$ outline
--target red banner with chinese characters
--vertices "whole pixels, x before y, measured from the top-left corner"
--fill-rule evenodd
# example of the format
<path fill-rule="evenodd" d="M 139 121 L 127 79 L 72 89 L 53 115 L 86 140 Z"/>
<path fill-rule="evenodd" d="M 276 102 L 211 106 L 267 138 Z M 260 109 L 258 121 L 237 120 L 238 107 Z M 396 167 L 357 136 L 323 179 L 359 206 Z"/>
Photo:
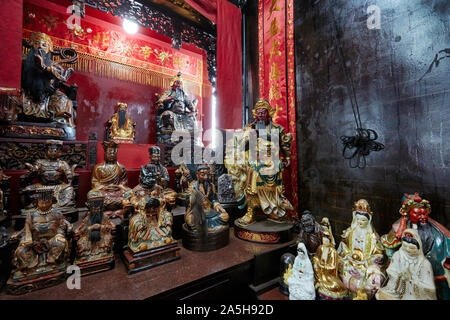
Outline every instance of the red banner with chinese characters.
<path fill-rule="evenodd" d="M 259 56 L 259 83 L 260 97 L 267 99 L 276 111 L 272 121 L 281 125 L 289 132 L 293 134 L 294 138 L 292 144 L 291 164 L 289 170 L 291 180 L 285 184 L 288 194 L 291 194 L 292 203 L 295 209 L 294 215 L 297 216 L 298 203 L 297 184 L 297 161 L 296 138 L 295 111 L 295 77 L 294 54 L 294 45 L 293 4 L 293 0 L 259 0 L 258 7 Z"/>
<path fill-rule="evenodd" d="M 116 27 L 88 17 L 80 19 L 80 24 L 73 28 L 68 24 L 70 15 L 65 7 L 42 3 L 35 5 L 33 0 L 32 3 L 25 3 L 23 13 L 23 38 L 28 39 L 31 32 L 35 31 L 42 32 L 50 36 L 54 47 L 70 47 L 77 51 L 79 56 L 78 63 L 74 66 L 75 70 L 85 72 L 93 72 L 99 75 L 124 80 L 167 88 L 171 79 L 178 71 L 182 72 L 187 87 L 194 90 L 193 94 L 202 95 L 201 87 L 203 80 L 203 58 L 198 54 L 183 49 L 179 50 L 171 48 L 169 44 L 147 37 L 129 35 Z"/>

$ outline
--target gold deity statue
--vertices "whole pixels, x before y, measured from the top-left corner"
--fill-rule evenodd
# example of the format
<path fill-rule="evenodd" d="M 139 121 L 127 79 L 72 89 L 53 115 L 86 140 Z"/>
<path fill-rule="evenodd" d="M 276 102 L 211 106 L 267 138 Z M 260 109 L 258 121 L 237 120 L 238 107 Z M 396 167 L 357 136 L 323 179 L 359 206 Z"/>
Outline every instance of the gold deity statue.
<path fill-rule="evenodd" d="M 53 276 L 64 280 L 64 275 L 68 264 L 70 249 L 67 237 L 72 231 L 72 225 L 64 219 L 64 217 L 53 205 L 54 198 L 52 189 L 39 189 L 37 192 L 37 208 L 27 213 L 25 225 L 23 230 L 13 236 L 15 238 L 20 237 L 20 243 L 14 253 L 12 262 L 14 269 L 8 283 L 8 291 L 11 293 L 22 293 L 27 291 L 41 288 L 46 286 L 50 283 Z"/>
<path fill-rule="evenodd" d="M 25 209 L 24 214 L 29 210 L 34 210 L 34 202 L 28 198 L 33 198 L 35 193 L 41 189 L 51 189 L 54 193 L 57 203 L 54 205 L 63 213 L 74 210 L 75 206 L 74 197 L 75 195 L 72 183 L 75 172 L 74 172 L 76 165 L 70 167 L 66 161 L 60 159 L 63 145 L 62 141 L 52 140 L 47 140 L 45 144 L 46 151 L 46 158 L 37 160 L 33 165 L 26 163 L 29 171 L 26 175 L 26 179 L 38 178 L 38 182 L 34 184 L 29 185 L 22 190 L 22 201 Z"/>
<path fill-rule="evenodd" d="M 283 177 L 283 168 L 290 166 L 291 142 L 293 138 L 292 133 L 286 133 L 284 127 L 272 122 L 275 111 L 267 100 L 261 99 L 255 105 L 253 112 L 255 121 L 245 127 L 242 133 L 232 142 L 233 151 L 227 150 L 225 161 L 228 172 L 232 175 L 238 203 L 245 200 L 248 209 L 245 215 L 236 222 L 242 226 L 246 226 L 255 222 L 257 213 L 261 211 L 263 215 L 276 222 L 282 222 L 285 218 L 287 212 L 294 208 L 284 194 Z"/>
<path fill-rule="evenodd" d="M 362 293 L 357 294 L 362 288 L 369 299 L 373 297 L 385 280 L 385 264 L 386 262 L 384 249 L 381 243 L 380 238 L 372 225 L 372 220 L 373 214 L 367 200 L 361 199 L 354 203 L 353 212 L 353 219 L 350 227 L 343 232 L 342 239 L 338 249 L 340 261 L 339 266 L 339 274 L 345 286 L 350 292 L 349 294 L 353 297 L 358 294 L 359 297 L 363 296 Z"/>
<path fill-rule="evenodd" d="M 92 188 L 102 193 L 105 198 L 105 213 L 112 218 L 117 215 L 122 216 L 124 212 L 123 206 L 124 194 L 131 189 L 127 187 L 128 181 L 126 169 L 122 164 L 118 163 L 117 159 L 117 155 L 119 144 L 113 141 L 103 141 L 104 155 L 104 162 L 96 165 L 93 170 L 91 182 L 92 184 Z"/>
<path fill-rule="evenodd" d="M 122 102 L 117 102 L 118 109 L 117 111 L 108 122 L 109 131 L 108 132 L 109 140 L 111 140 L 120 143 L 133 143 L 135 136 L 135 129 L 136 123 L 131 120 L 127 112 L 128 105 Z"/>
<path fill-rule="evenodd" d="M 105 264 L 110 264 L 113 259 L 113 254 L 112 249 L 113 245 L 112 230 L 116 227 L 103 212 L 104 208 L 104 195 L 100 192 L 96 190 L 92 190 L 88 192 L 86 205 L 89 210 L 88 214 L 83 220 L 80 226 L 75 230 L 76 248 L 76 258 L 74 263 L 82 268 L 87 267 L 85 268 L 93 267 L 93 265 Z"/>

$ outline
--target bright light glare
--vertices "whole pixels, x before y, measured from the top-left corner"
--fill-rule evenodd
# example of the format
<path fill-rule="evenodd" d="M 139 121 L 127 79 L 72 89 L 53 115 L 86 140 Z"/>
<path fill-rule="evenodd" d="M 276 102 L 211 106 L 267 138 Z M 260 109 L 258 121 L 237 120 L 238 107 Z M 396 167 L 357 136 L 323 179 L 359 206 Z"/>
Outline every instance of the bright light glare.
<path fill-rule="evenodd" d="M 123 27 L 126 32 L 130 34 L 134 34 L 137 33 L 138 29 L 138 25 L 134 22 L 127 19 L 124 19 L 123 22 Z"/>
<path fill-rule="evenodd" d="M 211 148 L 214 149 L 216 148 L 216 131 L 215 133 L 216 125 L 216 97 L 214 93 L 212 96 L 212 125 L 211 123 L 212 135 Z"/>

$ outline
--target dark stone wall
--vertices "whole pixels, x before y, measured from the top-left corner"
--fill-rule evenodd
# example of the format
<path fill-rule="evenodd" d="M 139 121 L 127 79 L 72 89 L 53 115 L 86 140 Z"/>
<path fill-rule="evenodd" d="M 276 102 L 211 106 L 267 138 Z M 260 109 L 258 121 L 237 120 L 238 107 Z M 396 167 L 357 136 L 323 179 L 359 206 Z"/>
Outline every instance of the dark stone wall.
<path fill-rule="evenodd" d="M 295 46 L 297 97 L 297 133 L 299 165 L 299 188 L 300 210 L 310 209 L 319 217 L 330 217 L 336 236 L 351 223 L 352 203 L 362 197 L 368 200 L 374 212 L 374 224 L 380 235 L 389 231 L 391 225 L 399 216 L 398 211 L 403 193 L 418 192 L 432 203 L 432 217 L 448 228 L 450 223 L 450 24 L 450 2 L 446 0 L 422 0 L 376 1 L 354 0 L 339 1 L 333 0 L 295 0 Z M 350 100 L 349 82 L 345 76 L 342 60 L 346 65 L 354 85 L 364 127 L 376 130 L 380 136 L 378 140 L 386 146 L 383 151 L 371 153 L 367 158 L 367 166 L 363 169 L 352 169 L 342 155 L 343 146 L 339 138 L 343 135 L 352 135 L 356 127 Z M 381 29 L 370 30 L 367 26 L 367 7 L 373 3 L 381 8 Z M 343 60 L 337 50 L 339 41 L 342 48 Z M 340 41 L 336 37 L 336 29 L 341 34 Z M 438 64 L 432 62 L 439 59 Z"/>

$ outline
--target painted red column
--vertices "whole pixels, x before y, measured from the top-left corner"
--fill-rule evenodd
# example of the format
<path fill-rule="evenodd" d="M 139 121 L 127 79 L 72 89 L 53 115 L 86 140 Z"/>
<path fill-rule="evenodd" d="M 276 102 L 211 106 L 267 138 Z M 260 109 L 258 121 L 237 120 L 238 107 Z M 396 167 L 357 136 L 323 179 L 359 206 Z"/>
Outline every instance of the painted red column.
<path fill-rule="evenodd" d="M 2 22 L 0 30 L 0 37 L 2 50 L 0 50 L 0 94 L 19 94 L 21 78 L 22 35 L 23 0 L 0 0 L 0 21 Z"/>
<path fill-rule="evenodd" d="M 216 81 L 217 93 L 217 109 L 216 116 L 217 120 L 216 124 L 216 128 L 227 129 L 242 128 L 242 53 L 241 26 L 242 18 L 240 9 L 226 0 L 217 0 L 217 77 Z"/>

